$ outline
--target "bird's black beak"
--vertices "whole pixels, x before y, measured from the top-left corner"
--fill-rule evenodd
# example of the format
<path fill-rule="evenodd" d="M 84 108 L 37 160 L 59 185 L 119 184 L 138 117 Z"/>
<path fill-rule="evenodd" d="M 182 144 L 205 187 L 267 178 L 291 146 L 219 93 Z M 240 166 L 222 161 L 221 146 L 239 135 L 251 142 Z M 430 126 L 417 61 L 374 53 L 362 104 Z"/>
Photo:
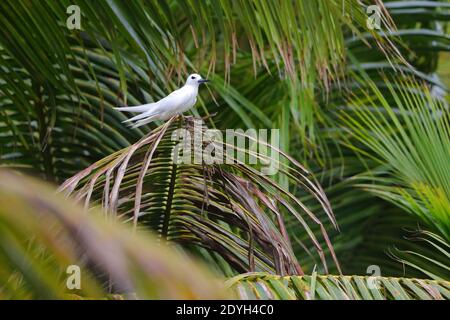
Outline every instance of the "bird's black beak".
<path fill-rule="evenodd" d="M 210 82 L 209 81 L 208 79 L 201 79 L 199 80 L 198 81 L 199 84 Z"/>

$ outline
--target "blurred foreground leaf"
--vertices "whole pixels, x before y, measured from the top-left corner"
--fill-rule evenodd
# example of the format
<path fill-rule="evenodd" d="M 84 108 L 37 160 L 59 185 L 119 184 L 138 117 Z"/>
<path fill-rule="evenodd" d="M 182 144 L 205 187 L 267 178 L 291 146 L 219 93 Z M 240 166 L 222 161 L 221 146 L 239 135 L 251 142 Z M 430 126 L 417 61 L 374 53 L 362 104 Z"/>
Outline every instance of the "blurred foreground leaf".
<path fill-rule="evenodd" d="M 173 250 L 169 250 L 162 242 L 147 234 L 135 233 L 124 225 L 112 221 L 108 221 L 96 213 L 86 214 L 83 209 L 59 195 L 50 187 L 38 181 L 1 169 L 0 174 L 0 299 L 59 299 L 68 298 L 72 293 L 76 296 L 94 298 L 105 298 L 107 293 L 102 281 L 96 275 L 106 274 L 115 291 L 123 294 L 127 298 L 153 299 L 218 299 L 227 297 L 218 281 L 208 273 L 205 269 Z M 67 290 L 66 281 L 69 276 L 65 271 L 69 265 L 78 265 L 81 269 L 81 290 Z"/>

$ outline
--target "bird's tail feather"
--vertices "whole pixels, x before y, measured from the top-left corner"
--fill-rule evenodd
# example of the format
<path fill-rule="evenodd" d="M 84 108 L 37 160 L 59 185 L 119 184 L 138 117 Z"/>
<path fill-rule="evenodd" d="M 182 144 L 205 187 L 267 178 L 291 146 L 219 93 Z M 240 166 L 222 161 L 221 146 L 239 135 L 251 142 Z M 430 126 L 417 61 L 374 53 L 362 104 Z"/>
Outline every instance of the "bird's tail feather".
<path fill-rule="evenodd" d="M 138 120 L 143 119 L 154 116 L 159 114 L 159 112 L 155 111 L 148 111 L 150 112 L 145 112 L 133 117 L 123 121 L 121 122 L 126 123 Z"/>
<path fill-rule="evenodd" d="M 156 103 L 148 103 L 150 104 L 138 105 L 140 106 L 127 107 L 113 108 L 116 110 L 124 112 L 124 111 L 131 112 L 145 112 L 150 110 L 155 104 Z"/>
<path fill-rule="evenodd" d="M 131 125 L 131 128 L 136 128 L 151 122 L 155 120 L 157 120 L 158 114 L 156 114 L 142 120 L 138 121 Z"/>

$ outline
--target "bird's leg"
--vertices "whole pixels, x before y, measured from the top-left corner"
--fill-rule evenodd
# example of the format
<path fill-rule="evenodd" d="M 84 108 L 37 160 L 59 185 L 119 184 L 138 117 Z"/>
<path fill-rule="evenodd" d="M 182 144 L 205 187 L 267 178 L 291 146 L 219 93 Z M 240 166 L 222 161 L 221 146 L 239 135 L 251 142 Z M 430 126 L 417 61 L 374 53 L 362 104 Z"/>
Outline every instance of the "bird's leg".
<path fill-rule="evenodd" d="M 188 124 L 189 124 L 190 117 L 188 116 L 183 115 L 185 114 L 180 114 L 180 115 L 183 120 L 184 125 L 186 130 L 188 130 L 189 126 Z"/>
<path fill-rule="evenodd" d="M 184 118 L 182 119 L 186 121 L 191 119 L 194 117 L 192 116 L 186 116 L 183 114 L 181 114 L 181 117 Z"/>
<path fill-rule="evenodd" d="M 189 116 L 191 115 L 186 116 L 182 114 L 181 115 L 182 119 L 183 119 L 186 126 L 186 129 L 188 129 L 193 122 L 194 116 Z"/>

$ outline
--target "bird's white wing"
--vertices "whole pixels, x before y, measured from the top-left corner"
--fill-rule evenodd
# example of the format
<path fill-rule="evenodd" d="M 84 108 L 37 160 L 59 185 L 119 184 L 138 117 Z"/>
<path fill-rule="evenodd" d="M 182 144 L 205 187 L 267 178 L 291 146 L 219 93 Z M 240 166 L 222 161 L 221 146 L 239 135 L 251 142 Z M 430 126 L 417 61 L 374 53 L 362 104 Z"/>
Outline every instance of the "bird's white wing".
<path fill-rule="evenodd" d="M 151 122 L 159 119 L 159 115 L 152 115 L 154 116 L 150 116 L 147 118 L 137 121 L 132 125 L 131 124 L 131 128 L 136 128 Z"/>
<path fill-rule="evenodd" d="M 147 118 L 152 117 L 152 119 L 158 118 L 153 116 L 157 116 L 172 109 L 177 107 L 180 103 L 183 97 L 182 93 L 178 89 L 164 98 L 154 103 L 148 105 L 144 112 L 138 115 L 128 119 L 122 122 L 129 122 Z"/>
<path fill-rule="evenodd" d="M 127 122 L 138 121 L 131 127 L 138 127 L 145 124 L 158 119 L 166 117 L 181 111 L 180 109 L 186 104 L 192 94 L 183 87 L 179 89 L 174 91 L 167 96 L 157 102 L 134 107 L 130 107 L 114 108 L 117 110 L 122 111 L 137 112 L 141 112 L 140 114 L 128 119 L 122 122 Z"/>
<path fill-rule="evenodd" d="M 114 108 L 116 110 L 124 112 L 134 112 L 138 113 L 147 112 L 154 109 L 155 108 L 157 108 L 157 105 L 163 105 L 165 104 L 174 98 L 182 96 L 183 94 L 182 90 L 178 89 L 169 94 L 169 95 L 156 102 L 152 103 L 145 104 L 137 106 L 130 107 L 126 107 Z"/>
<path fill-rule="evenodd" d="M 155 103 L 148 103 L 150 104 L 138 105 L 140 106 L 127 107 L 113 108 L 116 110 L 124 112 L 124 111 L 131 112 L 145 112 L 151 109 Z"/>
<path fill-rule="evenodd" d="M 153 108 L 149 110 L 138 115 L 123 121 L 125 123 L 138 120 L 141 119 L 155 115 L 161 114 L 157 104 L 153 107 Z"/>
<path fill-rule="evenodd" d="M 180 88 L 175 90 L 165 97 L 164 99 L 171 97 L 173 98 L 176 97 L 183 95 L 185 90 L 184 91 L 184 87 L 182 87 Z"/>
<path fill-rule="evenodd" d="M 133 112 L 140 113 L 147 112 L 154 109 L 156 106 L 158 104 L 164 100 L 170 97 L 174 97 L 179 95 L 179 89 L 174 91 L 164 98 L 156 102 L 152 103 L 145 104 L 137 106 L 127 107 L 113 108 L 116 110 L 124 112 Z"/>

